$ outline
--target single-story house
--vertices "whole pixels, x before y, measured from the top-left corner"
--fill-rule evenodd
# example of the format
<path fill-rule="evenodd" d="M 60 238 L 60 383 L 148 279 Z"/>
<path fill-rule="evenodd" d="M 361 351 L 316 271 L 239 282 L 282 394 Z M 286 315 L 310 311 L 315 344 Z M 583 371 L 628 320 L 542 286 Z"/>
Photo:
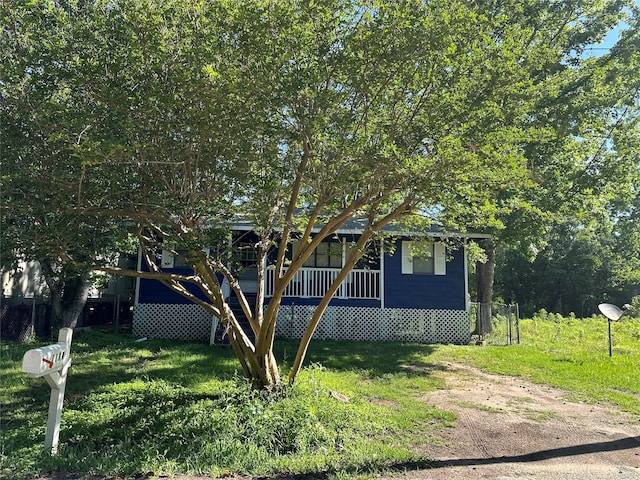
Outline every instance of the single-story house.
<path fill-rule="evenodd" d="M 465 240 L 455 249 L 446 249 L 445 244 L 452 239 L 486 238 L 484 235 L 455 235 L 439 229 L 433 229 L 421 235 L 429 238 L 430 255 L 415 255 L 411 237 L 394 236 L 375 244 L 342 284 L 332 300 L 316 330 L 313 338 L 462 344 L 469 343 L 471 333 L 470 304 Z M 279 312 L 276 334 L 282 337 L 301 338 L 314 309 L 339 271 L 349 250 L 363 230 L 353 221 L 321 243 L 287 287 Z M 214 341 L 212 329 L 218 323 L 204 309 L 172 291 L 156 280 L 137 279 L 132 332 L 139 336 Z M 239 224 L 234 227 L 237 243 L 244 244 L 240 261 L 244 267 L 239 280 L 249 301 L 257 288 L 254 245 L 256 238 L 248 224 Z M 160 261 L 164 270 L 186 272 L 189 268 L 181 264 L 168 252 L 164 252 Z M 273 269 L 268 267 L 265 282 L 266 302 L 273 292 Z M 241 309 L 234 308 L 239 319 L 243 317 Z M 139 258 L 139 269 L 145 267 Z M 293 241 L 292 251 L 297 247 Z"/>

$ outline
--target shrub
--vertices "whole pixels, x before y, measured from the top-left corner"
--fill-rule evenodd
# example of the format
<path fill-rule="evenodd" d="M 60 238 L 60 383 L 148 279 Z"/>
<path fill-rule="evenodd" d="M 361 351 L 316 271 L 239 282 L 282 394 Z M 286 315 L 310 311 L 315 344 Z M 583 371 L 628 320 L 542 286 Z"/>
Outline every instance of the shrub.
<path fill-rule="evenodd" d="M 628 310 L 630 316 L 637 317 L 635 318 L 640 318 L 640 295 L 636 296 L 634 296 L 631 300 L 630 306 Z"/>

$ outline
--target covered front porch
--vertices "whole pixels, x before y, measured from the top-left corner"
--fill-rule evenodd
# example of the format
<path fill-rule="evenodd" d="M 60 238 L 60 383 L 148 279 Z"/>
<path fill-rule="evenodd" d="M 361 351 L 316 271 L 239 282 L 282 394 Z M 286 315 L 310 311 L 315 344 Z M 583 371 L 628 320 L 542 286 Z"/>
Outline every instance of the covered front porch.
<path fill-rule="evenodd" d="M 291 298 L 322 298 L 340 272 L 339 268 L 304 267 L 297 271 L 292 280 L 287 286 L 283 296 Z M 350 271 L 347 277 L 342 283 L 333 298 L 342 299 L 382 300 L 383 291 L 382 284 L 382 270 L 362 269 L 355 269 Z M 275 267 L 269 267 L 266 272 L 265 279 L 265 297 L 272 297 L 274 290 Z"/>

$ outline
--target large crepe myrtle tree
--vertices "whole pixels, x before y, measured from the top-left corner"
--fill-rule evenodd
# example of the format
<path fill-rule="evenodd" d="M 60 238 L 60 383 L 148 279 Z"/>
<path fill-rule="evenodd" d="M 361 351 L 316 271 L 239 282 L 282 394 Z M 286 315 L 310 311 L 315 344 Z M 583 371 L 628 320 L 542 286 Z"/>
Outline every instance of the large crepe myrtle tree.
<path fill-rule="evenodd" d="M 246 377 L 259 386 L 269 388 L 282 382 L 273 350 L 279 307 L 287 285 L 320 243 L 351 219 L 360 218 L 363 230 L 341 270 L 321 300 L 305 330 L 288 376 L 291 383 L 298 375 L 314 332 L 336 290 L 372 242 L 379 240 L 383 228 L 392 223 L 409 231 L 435 222 L 461 230 L 492 223 L 509 205 L 493 194 L 499 189 L 518 189 L 532 185 L 521 147 L 528 141 L 545 139 L 549 129 L 529 122 L 540 99 L 555 95 L 563 76 L 553 68 L 567 51 L 549 44 L 552 37 L 577 34 L 579 28 L 564 9 L 535 10 L 542 20 L 529 25 L 509 17 L 514 7 L 527 19 L 527 8 L 518 2 L 507 2 L 500 8 L 464 1 L 405 2 L 351 1 L 213 2 L 112 0 L 70 7 L 44 2 L 52 8 L 67 8 L 78 41 L 68 43 L 72 55 L 42 58 L 42 62 L 67 65 L 91 112 L 69 163 L 76 166 L 75 201 L 61 205 L 78 219 L 124 220 L 123 232 L 138 240 L 149 271 L 126 271 L 104 262 L 99 268 L 114 273 L 156 279 L 221 319 Z M 238 280 L 231 239 L 234 219 L 250 221 L 257 236 L 258 292 L 256 306 L 252 310 Z M 248 336 L 226 301 L 222 278 L 234 291 L 255 335 Z M 191 268 L 187 275 L 164 270 L 158 259 L 167 249 Z M 274 269 L 273 294 L 267 304 L 262 280 L 268 267 Z M 557 29 L 541 29 L 552 19 Z"/>

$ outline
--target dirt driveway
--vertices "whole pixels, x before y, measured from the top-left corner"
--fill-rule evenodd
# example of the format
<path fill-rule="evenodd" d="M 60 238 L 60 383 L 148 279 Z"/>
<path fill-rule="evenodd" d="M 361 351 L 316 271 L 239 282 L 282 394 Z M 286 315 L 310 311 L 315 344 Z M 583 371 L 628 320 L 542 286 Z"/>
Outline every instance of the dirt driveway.
<path fill-rule="evenodd" d="M 458 417 L 454 427 L 426 433 L 430 437 L 437 436 L 441 441 L 438 447 L 429 442 L 417 447 L 424 456 L 435 460 L 430 469 L 409 471 L 381 477 L 385 480 L 624 480 L 640 479 L 640 417 L 625 414 L 608 405 L 594 405 L 571 402 L 566 399 L 566 392 L 546 386 L 538 385 L 513 377 L 486 374 L 477 369 L 461 364 L 446 363 L 441 371 L 433 372 L 445 379 L 448 388 L 427 394 L 421 399 L 426 403 L 457 413 Z M 203 477 L 178 476 L 172 480 L 211 480 Z M 66 480 L 70 477 L 49 477 L 50 480 Z M 106 480 L 102 478 L 90 477 L 94 480 Z"/>
<path fill-rule="evenodd" d="M 573 480 L 640 479 L 640 418 L 625 414 L 608 405 L 593 405 L 566 401 L 566 392 L 546 386 L 536 385 L 514 377 L 490 375 L 465 365 L 448 363 L 440 374 L 446 381 L 448 389 L 431 392 L 423 397 L 423 401 L 456 413 L 458 418 L 454 427 L 437 432 L 444 442 L 441 446 L 425 445 L 422 452 L 426 457 L 434 459 L 433 469 L 412 472 L 387 478 L 394 478 L 430 480 L 481 479 Z"/>

